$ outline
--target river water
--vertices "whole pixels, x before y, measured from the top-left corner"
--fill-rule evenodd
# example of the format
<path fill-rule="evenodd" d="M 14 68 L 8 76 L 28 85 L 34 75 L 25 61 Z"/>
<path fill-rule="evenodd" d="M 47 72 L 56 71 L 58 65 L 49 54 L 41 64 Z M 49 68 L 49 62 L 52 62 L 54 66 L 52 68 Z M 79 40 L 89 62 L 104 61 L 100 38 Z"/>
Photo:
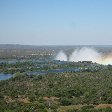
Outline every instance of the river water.
<path fill-rule="evenodd" d="M 0 80 L 6 80 L 12 77 L 12 76 L 13 75 L 9 74 L 0 73 Z"/>

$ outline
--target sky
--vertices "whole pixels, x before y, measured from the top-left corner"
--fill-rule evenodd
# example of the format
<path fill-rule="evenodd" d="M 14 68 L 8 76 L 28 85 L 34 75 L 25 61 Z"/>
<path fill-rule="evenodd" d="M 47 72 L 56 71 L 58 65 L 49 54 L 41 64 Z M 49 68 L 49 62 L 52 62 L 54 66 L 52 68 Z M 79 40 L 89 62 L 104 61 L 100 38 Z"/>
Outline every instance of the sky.
<path fill-rule="evenodd" d="M 112 0 L 0 0 L 0 44 L 14 44 L 33 45 L 112 45 Z"/>

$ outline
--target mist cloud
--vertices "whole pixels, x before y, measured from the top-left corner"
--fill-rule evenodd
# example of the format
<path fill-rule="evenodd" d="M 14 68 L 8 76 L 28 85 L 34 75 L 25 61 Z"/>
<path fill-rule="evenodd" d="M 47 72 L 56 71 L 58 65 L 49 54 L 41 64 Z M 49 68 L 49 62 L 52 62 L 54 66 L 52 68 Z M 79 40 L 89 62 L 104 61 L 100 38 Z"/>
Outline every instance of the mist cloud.
<path fill-rule="evenodd" d="M 80 49 L 76 49 L 71 55 L 70 54 L 69 61 L 76 61 L 74 62 L 83 61 L 89 61 L 96 62 L 100 61 L 101 57 L 102 57 L 100 53 L 98 53 L 95 49 L 91 48 L 84 47 Z"/>
<path fill-rule="evenodd" d="M 108 54 L 104 56 L 102 53 L 97 51 L 96 49 L 87 47 L 83 47 L 79 49 L 75 49 L 73 53 L 68 57 L 67 56 L 63 51 L 60 51 L 56 57 L 56 60 L 65 61 L 72 61 L 76 62 L 81 61 L 90 61 L 95 62 L 100 64 L 109 65 L 107 64 L 112 64 L 112 54 Z"/>
<path fill-rule="evenodd" d="M 55 59 L 57 60 L 64 61 L 68 61 L 67 58 L 66 54 L 62 51 L 60 51 L 56 57 Z"/>

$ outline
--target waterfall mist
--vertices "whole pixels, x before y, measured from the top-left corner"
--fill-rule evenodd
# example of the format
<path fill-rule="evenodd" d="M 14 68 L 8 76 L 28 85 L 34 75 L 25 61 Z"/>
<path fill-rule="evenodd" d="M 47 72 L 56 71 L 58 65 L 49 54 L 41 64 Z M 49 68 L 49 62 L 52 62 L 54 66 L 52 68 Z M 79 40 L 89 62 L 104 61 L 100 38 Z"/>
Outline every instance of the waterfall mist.
<path fill-rule="evenodd" d="M 76 62 L 81 61 L 90 61 L 95 62 L 100 64 L 109 65 L 107 64 L 112 64 L 112 54 L 109 54 L 105 55 L 102 53 L 97 51 L 96 49 L 87 47 L 83 47 L 79 49 L 75 49 L 69 56 L 68 58 L 67 55 L 61 50 L 57 55 L 55 59 L 57 60 L 64 61 L 72 61 Z"/>
<path fill-rule="evenodd" d="M 63 61 L 67 61 L 67 55 L 62 51 L 60 51 L 56 57 L 55 59 L 58 60 Z"/>

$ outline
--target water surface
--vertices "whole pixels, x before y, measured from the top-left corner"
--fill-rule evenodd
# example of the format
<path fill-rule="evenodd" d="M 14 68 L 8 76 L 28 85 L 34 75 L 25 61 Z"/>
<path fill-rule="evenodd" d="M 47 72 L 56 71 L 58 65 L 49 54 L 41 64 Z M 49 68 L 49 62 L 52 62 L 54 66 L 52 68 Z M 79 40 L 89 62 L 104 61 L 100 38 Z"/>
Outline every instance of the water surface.
<path fill-rule="evenodd" d="M 13 75 L 9 74 L 0 73 L 0 80 L 6 80 L 12 77 L 12 76 Z"/>

